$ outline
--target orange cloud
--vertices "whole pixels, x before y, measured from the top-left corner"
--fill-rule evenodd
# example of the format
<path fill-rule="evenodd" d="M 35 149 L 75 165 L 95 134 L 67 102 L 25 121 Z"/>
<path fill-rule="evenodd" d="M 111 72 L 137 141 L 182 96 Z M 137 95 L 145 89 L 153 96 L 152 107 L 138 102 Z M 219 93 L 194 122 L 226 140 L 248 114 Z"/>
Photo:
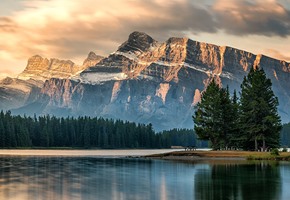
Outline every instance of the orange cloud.
<path fill-rule="evenodd" d="M 125 41 L 130 33 L 136 30 L 145 32 L 162 41 L 172 36 L 182 37 L 186 34 L 215 33 L 221 30 L 234 35 L 243 35 L 254 34 L 270 36 L 275 35 L 286 37 L 290 31 L 290 23 L 289 12 L 275 0 L 264 1 L 260 0 L 248 1 L 209 0 L 205 1 L 179 0 L 101 0 L 84 0 L 80 1 L 62 0 L 26 0 L 19 1 L 22 5 L 11 14 L 0 18 L 0 72 L 5 64 L 23 60 L 23 68 L 28 57 L 37 54 L 47 57 L 54 57 L 66 59 L 78 60 L 85 57 L 88 52 L 92 50 L 98 54 L 105 55 L 117 49 L 118 45 Z"/>
<path fill-rule="evenodd" d="M 5 52 L 11 56 L 18 58 L 25 58 L 34 54 L 41 54 L 56 57 L 73 57 L 95 49 L 100 54 L 106 54 L 117 48 L 118 45 L 125 40 L 130 32 L 137 30 L 148 32 L 159 36 L 159 38 L 166 38 L 171 32 L 189 30 L 193 29 L 197 31 L 215 32 L 215 27 L 211 15 L 204 9 L 198 8 L 191 4 L 186 0 L 174 0 L 169 4 L 162 0 L 150 0 L 146 1 L 140 0 L 124 0 L 120 1 L 110 0 L 103 1 L 87 0 L 80 1 L 58 0 L 43 1 L 36 0 L 32 1 L 23 1 L 24 7 L 21 11 L 16 12 L 11 16 L 0 19 L 0 32 L 1 36 L 0 41 L 1 47 Z M 192 19 L 203 17 L 203 22 Z"/>
<path fill-rule="evenodd" d="M 271 57 L 282 60 L 289 62 L 290 62 L 290 55 L 285 55 L 278 51 L 274 49 L 268 49 L 264 50 L 264 52 L 265 54 L 270 56 Z"/>
<path fill-rule="evenodd" d="M 288 10 L 277 1 L 279 0 L 267 0 L 239 1 L 217 0 L 213 6 L 213 10 L 215 14 L 220 27 L 228 33 L 236 35 L 248 35 L 252 34 L 270 36 L 279 36 L 286 37 L 290 35 L 290 11 Z"/>

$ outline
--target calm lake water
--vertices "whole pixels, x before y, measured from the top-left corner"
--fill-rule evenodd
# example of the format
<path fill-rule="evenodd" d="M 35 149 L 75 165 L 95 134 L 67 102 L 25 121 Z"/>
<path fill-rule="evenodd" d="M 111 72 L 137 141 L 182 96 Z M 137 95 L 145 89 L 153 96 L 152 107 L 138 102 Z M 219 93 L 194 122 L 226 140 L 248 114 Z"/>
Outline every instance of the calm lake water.
<path fill-rule="evenodd" d="M 151 200 L 170 200 L 174 199 L 187 200 L 195 199 L 199 200 L 210 199 L 241 199 L 252 200 L 259 199 L 264 200 L 271 199 L 276 200 L 283 199 L 287 200 L 290 199 L 290 163 L 284 162 L 277 163 L 269 162 L 225 161 L 206 161 L 191 163 L 186 163 L 170 161 L 127 158 L 104 158 L 96 157 L 42 156 L 0 156 L 0 200 L 72 200 L 76 199 L 91 200 L 99 199 L 134 200 L 142 199 Z"/>

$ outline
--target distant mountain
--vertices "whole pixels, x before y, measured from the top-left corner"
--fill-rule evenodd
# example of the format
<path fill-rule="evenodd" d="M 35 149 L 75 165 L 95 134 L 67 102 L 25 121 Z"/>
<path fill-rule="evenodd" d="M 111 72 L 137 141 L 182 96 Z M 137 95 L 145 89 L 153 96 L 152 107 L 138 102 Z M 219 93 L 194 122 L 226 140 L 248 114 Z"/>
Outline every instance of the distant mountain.
<path fill-rule="evenodd" d="M 192 117 L 194 106 L 200 99 L 201 94 L 205 89 L 210 80 L 215 79 L 224 87 L 229 85 L 231 92 L 235 89 L 239 91 L 243 78 L 248 72 L 251 66 L 258 67 L 263 67 L 267 75 L 272 80 L 274 92 L 280 101 L 279 112 L 284 122 L 290 121 L 290 64 L 284 61 L 277 60 L 263 55 L 257 55 L 229 47 L 223 47 L 191 40 L 187 38 L 170 38 L 163 43 L 159 43 L 147 34 L 139 32 L 133 32 L 125 42 L 113 53 L 104 58 L 91 53 L 80 67 L 69 61 L 61 61 L 54 59 L 49 60 L 36 56 L 29 60 L 27 67 L 17 80 L 25 81 L 42 79 L 43 83 L 36 92 L 29 92 L 30 98 L 23 99 L 22 106 L 20 101 L 16 106 L 12 107 L 15 113 L 38 114 L 52 114 L 62 116 L 72 115 L 74 116 L 83 115 L 109 117 L 144 123 L 152 123 L 156 130 L 175 128 L 193 128 Z M 16 93 L 8 96 L 13 99 L 17 97 Z M 0 109 L 9 108 L 2 103 Z M 4 93 L 0 90 L 0 98 Z M 4 87 L 1 82 L 0 88 Z"/>
<path fill-rule="evenodd" d="M 40 92 L 40 88 L 43 86 L 43 82 L 40 82 L 32 79 L 25 81 L 20 79 L 12 78 L 8 77 L 0 81 L 0 109 L 5 110 L 12 108 L 17 108 L 23 106 L 24 102 L 28 101 L 29 102 L 35 101 Z"/>
<path fill-rule="evenodd" d="M 49 78 L 67 79 L 77 75 L 85 69 L 91 66 L 93 66 L 104 57 L 99 56 L 92 52 L 90 52 L 88 56 L 82 65 L 77 65 L 69 60 L 49 59 L 36 55 L 28 59 L 27 65 L 24 71 L 19 74 L 17 78 L 4 77 L 0 77 L 0 109 L 6 110 L 11 109 L 16 109 L 36 101 L 39 96 L 41 89 L 44 85 L 45 81 L 51 79 Z M 34 110 L 31 108 L 30 113 Z"/>
<path fill-rule="evenodd" d="M 42 80 L 44 81 L 51 78 L 59 78 L 61 79 L 70 78 L 78 74 L 87 68 L 91 66 L 93 66 L 100 61 L 104 57 L 98 56 L 92 52 L 90 52 L 87 58 L 84 62 L 83 65 L 77 65 L 73 62 L 69 60 L 61 60 L 53 58 L 53 59 L 42 58 L 41 56 L 37 55 L 34 56 L 28 59 L 28 62 L 26 67 L 24 71 L 20 74 L 19 73 L 18 79 L 27 80 L 29 79 Z"/>

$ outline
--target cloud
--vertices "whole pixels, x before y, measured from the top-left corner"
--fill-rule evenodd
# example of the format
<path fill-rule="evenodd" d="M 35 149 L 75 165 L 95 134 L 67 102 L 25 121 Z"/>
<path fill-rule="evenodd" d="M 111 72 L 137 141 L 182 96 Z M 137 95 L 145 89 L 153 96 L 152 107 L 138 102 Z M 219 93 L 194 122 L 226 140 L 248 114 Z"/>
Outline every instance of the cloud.
<path fill-rule="evenodd" d="M 3 32 L 14 32 L 17 28 L 16 24 L 12 21 L 13 20 L 7 17 L 0 17 L 0 31 Z"/>
<path fill-rule="evenodd" d="M 264 52 L 265 54 L 270 56 L 274 58 L 286 61 L 290 61 L 290 55 L 287 55 L 289 56 L 283 54 L 279 51 L 274 49 L 265 49 Z"/>
<path fill-rule="evenodd" d="M 245 1 L 237 0 L 230 1 L 226 0 L 217 0 L 212 8 L 216 16 L 220 28 L 224 30 L 228 33 L 236 35 L 250 35 L 252 34 L 270 36 L 277 36 L 286 37 L 290 35 L 290 11 L 283 6 L 276 0 L 252 0 L 254 1 L 243 0 Z"/>
<path fill-rule="evenodd" d="M 251 1 L 245 0 L 209 0 L 203 1 L 181 0 L 111 0 L 84 0 L 80 1 L 60 0 L 21 0 L 15 11 L 6 16 L 0 18 L 0 63 L 16 60 L 25 60 L 32 55 L 39 54 L 43 56 L 64 59 L 80 60 L 84 58 L 88 52 L 94 50 L 97 54 L 106 55 L 116 50 L 119 45 L 126 40 L 129 34 L 134 31 L 142 31 L 147 33 L 157 40 L 162 41 L 172 36 L 200 35 L 206 33 L 213 34 L 222 31 L 234 35 L 258 35 L 287 37 L 290 32 L 290 12 L 275 0 L 255 0 Z M 5 0 L 6 4 L 11 1 Z"/>
<path fill-rule="evenodd" d="M 213 32 L 217 31 L 214 20 L 208 11 L 200 7 L 196 7 L 187 0 L 175 0 L 168 3 L 164 0 L 128 0 L 118 1 L 112 0 L 102 1 L 86 0 L 80 1 L 58 0 L 42 1 L 34 0 L 32 1 L 24 1 L 24 9 L 15 13 L 11 17 L 0 18 L 0 33 L 2 37 L 0 39 L 1 48 L 15 57 L 22 58 L 36 54 L 42 54 L 51 56 L 66 57 L 74 57 L 96 48 L 98 53 L 103 54 L 107 54 L 127 39 L 129 33 L 135 30 L 143 31 L 163 39 L 175 32 L 189 31 L 200 32 Z M 204 20 L 196 20 L 200 18 Z"/>
<path fill-rule="evenodd" d="M 203 8 L 196 6 L 189 0 L 174 0 L 170 2 L 163 0 L 124 0 L 120 1 L 110 0 L 104 0 L 100 1 L 96 4 L 96 0 L 68 1 L 70 0 L 52 0 L 46 1 L 35 0 L 31 1 L 23 1 L 24 9 L 4 18 L 0 18 L 0 48 L 11 56 L 19 58 L 26 58 L 31 55 L 38 54 L 46 55 L 54 57 L 59 57 L 72 58 L 93 50 L 100 54 L 107 54 L 116 49 L 118 45 L 126 40 L 129 34 L 135 30 L 147 32 L 158 39 L 163 39 L 173 35 L 171 33 L 177 33 L 188 32 L 217 32 L 216 25 L 210 12 Z"/>

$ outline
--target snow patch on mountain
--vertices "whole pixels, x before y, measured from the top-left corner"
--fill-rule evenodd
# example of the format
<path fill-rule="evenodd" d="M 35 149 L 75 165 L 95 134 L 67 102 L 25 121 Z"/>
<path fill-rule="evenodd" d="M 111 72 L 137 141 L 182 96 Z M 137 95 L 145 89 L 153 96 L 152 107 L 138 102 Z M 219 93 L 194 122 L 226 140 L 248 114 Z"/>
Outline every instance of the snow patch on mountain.
<path fill-rule="evenodd" d="M 82 82 L 82 83 L 93 84 L 101 84 L 103 82 L 114 80 L 125 80 L 127 77 L 128 76 L 124 73 L 109 73 L 100 72 L 96 73 L 84 73 L 80 76 L 82 77 L 75 77 L 74 80 L 78 80 Z"/>

